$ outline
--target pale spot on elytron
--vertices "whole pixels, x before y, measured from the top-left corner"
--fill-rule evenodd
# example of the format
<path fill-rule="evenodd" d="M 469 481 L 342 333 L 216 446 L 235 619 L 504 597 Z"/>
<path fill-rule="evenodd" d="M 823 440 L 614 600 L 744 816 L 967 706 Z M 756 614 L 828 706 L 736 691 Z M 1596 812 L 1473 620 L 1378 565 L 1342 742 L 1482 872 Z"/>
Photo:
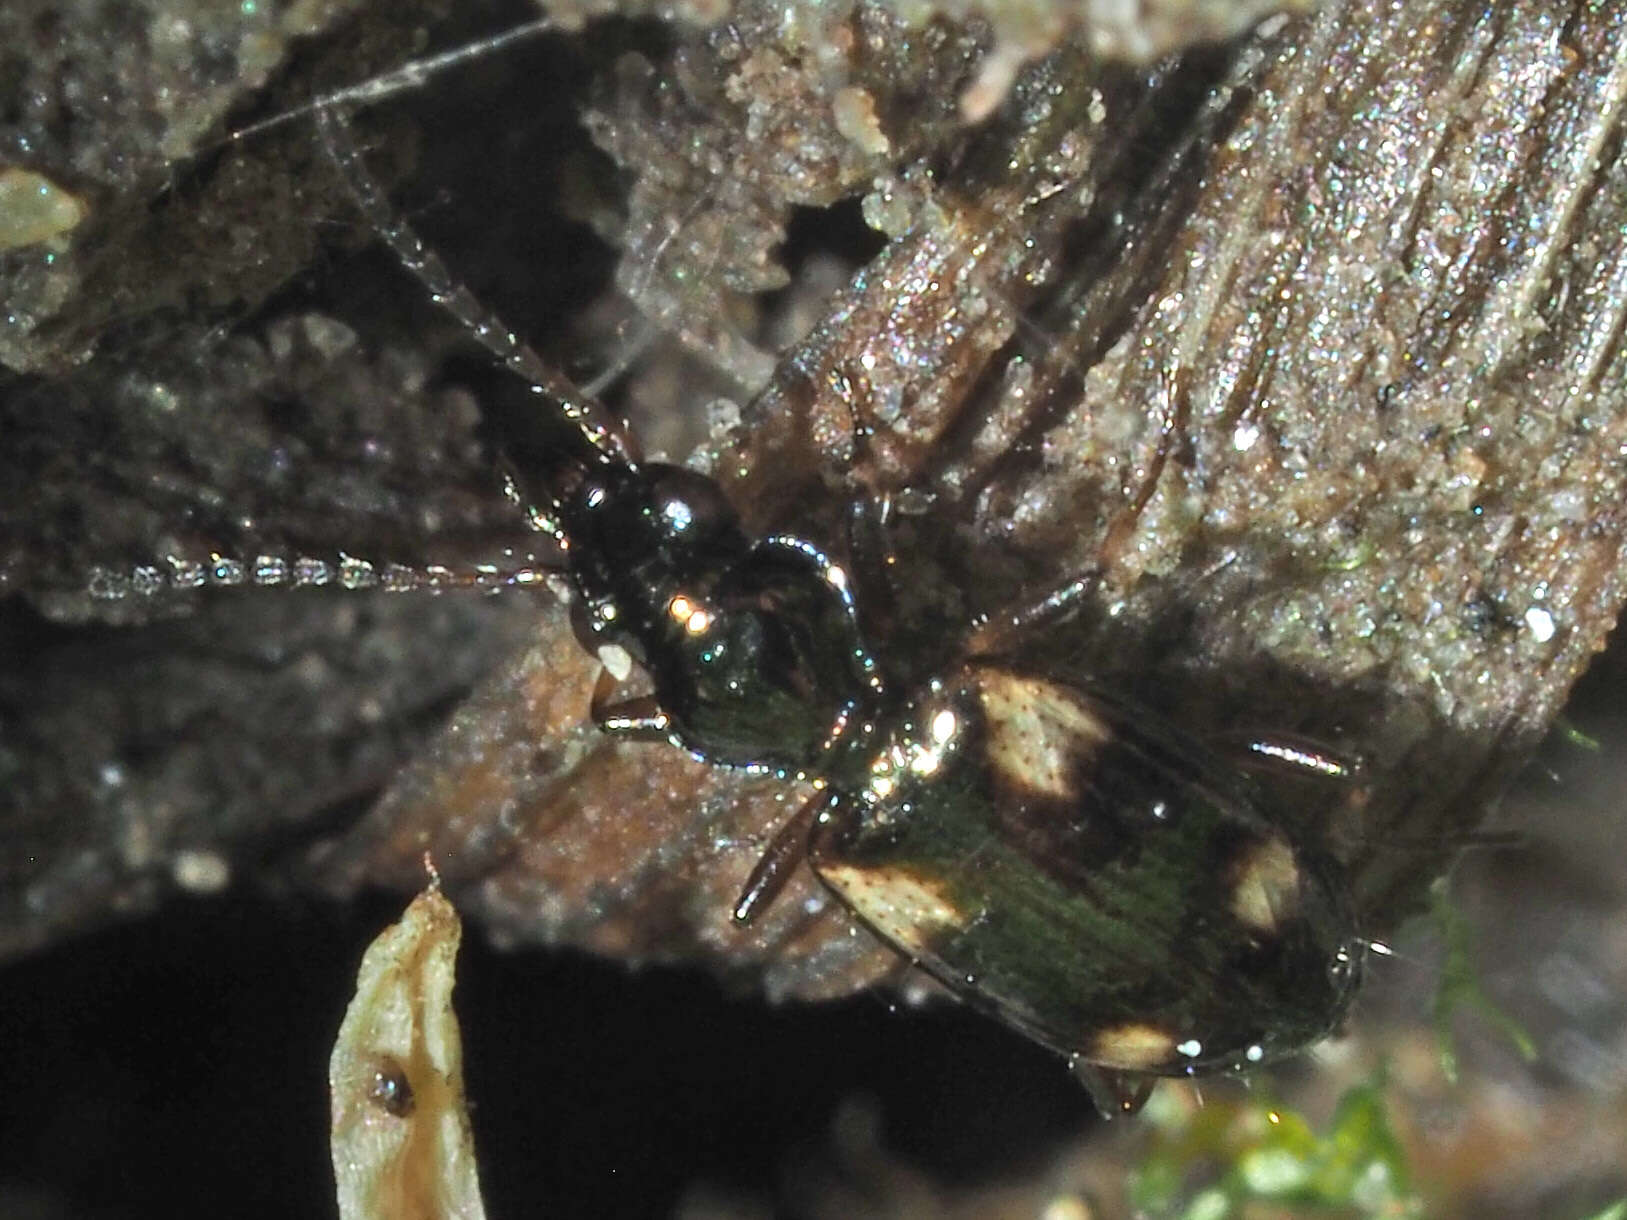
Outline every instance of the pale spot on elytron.
<path fill-rule="evenodd" d="M 1095 713 L 1078 692 L 1055 683 L 994 668 L 982 668 L 978 692 L 986 718 L 986 747 L 990 765 L 1008 787 L 1070 801 L 1079 797 L 1076 775 L 1095 749 L 1112 738 L 1111 727 Z"/>
<path fill-rule="evenodd" d="M 1148 1070 L 1165 1066 L 1175 1056 L 1176 1038 L 1165 1029 L 1149 1023 L 1131 1022 L 1101 1030 L 1091 1039 L 1090 1050 L 1085 1057 L 1098 1065 L 1123 1070 Z"/>
<path fill-rule="evenodd" d="M 1243 924 L 1256 932 L 1274 934 L 1280 931 L 1283 922 L 1294 914 L 1298 906 L 1301 880 L 1299 868 L 1292 848 L 1282 837 L 1273 837 L 1244 849 L 1236 862 L 1230 908 L 1234 916 Z"/>
<path fill-rule="evenodd" d="M 883 936 L 917 955 L 925 952 L 933 935 L 939 931 L 962 928 L 967 922 L 961 910 L 948 899 L 943 885 L 903 867 L 866 867 L 819 860 L 815 870 L 859 916 Z"/>

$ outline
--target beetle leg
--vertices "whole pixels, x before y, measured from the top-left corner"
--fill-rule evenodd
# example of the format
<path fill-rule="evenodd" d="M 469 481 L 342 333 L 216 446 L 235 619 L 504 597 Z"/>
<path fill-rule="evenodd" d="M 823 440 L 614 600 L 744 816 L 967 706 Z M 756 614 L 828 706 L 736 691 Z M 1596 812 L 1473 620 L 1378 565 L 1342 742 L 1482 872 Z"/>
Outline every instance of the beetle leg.
<path fill-rule="evenodd" d="M 969 656 L 996 655 L 1011 651 L 1017 642 L 1034 630 L 1066 621 L 1081 610 L 1086 599 L 1116 562 L 1117 557 L 1134 532 L 1145 509 L 1154 494 L 1177 441 L 1184 447 L 1190 444 L 1186 425 L 1189 412 L 1188 374 L 1182 366 L 1164 372 L 1166 410 L 1160 425 L 1158 440 L 1134 497 L 1110 521 L 1094 562 L 1088 569 L 1056 584 L 1030 604 L 980 623 L 973 631 L 967 651 Z"/>
<path fill-rule="evenodd" d="M 1358 755 L 1345 755 L 1312 738 L 1288 733 L 1240 736 L 1230 733 L 1221 735 L 1220 741 L 1235 758 L 1240 767 L 1261 772 L 1309 778 L 1347 781 L 1359 779 L 1365 770 L 1364 760 Z"/>
<path fill-rule="evenodd" d="M 471 337 L 553 405 L 554 409 L 576 428 L 596 457 L 615 462 L 636 462 L 640 456 L 636 439 L 615 415 L 591 397 L 581 393 L 479 301 L 390 206 L 383 187 L 369 169 L 344 108 L 325 104 L 316 110 L 316 127 L 328 156 L 365 219 L 395 255 L 402 266 L 428 289 L 436 303 L 466 328 Z M 557 452 L 559 442 L 547 411 L 507 412 L 503 424 L 504 449 L 519 471 L 550 470 L 558 463 L 550 460 Z M 532 504 L 550 501 L 552 489 L 544 482 L 531 489 L 526 478 L 516 481 Z"/>
<path fill-rule="evenodd" d="M 600 731 L 625 740 L 667 742 L 671 740 L 671 720 L 652 694 L 615 702 L 610 702 L 620 682 L 608 668 L 601 670 L 592 695 L 590 709 L 593 720 Z"/>
<path fill-rule="evenodd" d="M 1076 1057 L 1069 1060 L 1070 1073 L 1086 1088 L 1103 1119 L 1133 1116 L 1143 1107 L 1157 1082 L 1158 1077 L 1107 1069 Z"/>
<path fill-rule="evenodd" d="M 1103 568 L 1097 566 L 1054 587 L 1037 600 L 1014 611 L 1006 612 L 980 622 L 970 635 L 966 652 L 969 657 L 997 656 L 1011 651 L 1019 641 L 1037 628 L 1056 624 L 1072 616 L 1083 605 L 1083 600 L 1100 580 Z"/>
<path fill-rule="evenodd" d="M 887 527 L 893 505 L 891 494 L 885 494 L 878 498 L 857 498 L 850 506 L 847 530 L 849 555 L 857 585 L 865 594 L 862 604 L 862 628 L 871 639 L 887 639 L 893 635 L 897 615 L 896 594 L 891 568 L 896 558 L 887 539 Z"/>
<path fill-rule="evenodd" d="M 1313 738 L 1285 733 L 1236 737 L 1225 733 L 1220 738 L 1241 769 L 1305 780 L 1361 784 L 1366 777 L 1367 761 L 1359 754 L 1342 754 Z M 1517 848 L 1528 844 L 1528 836 L 1519 831 L 1480 831 L 1418 837 L 1388 831 L 1380 847 L 1408 851 L 1443 848 L 1457 850 Z M 1359 802 L 1364 797 L 1358 787 L 1350 800 Z"/>
<path fill-rule="evenodd" d="M 777 897 L 796 869 L 807 856 L 810 837 L 816 819 L 834 798 L 831 790 L 822 790 L 809 799 L 778 830 L 752 871 L 733 909 L 733 918 L 740 924 L 748 924 Z"/>

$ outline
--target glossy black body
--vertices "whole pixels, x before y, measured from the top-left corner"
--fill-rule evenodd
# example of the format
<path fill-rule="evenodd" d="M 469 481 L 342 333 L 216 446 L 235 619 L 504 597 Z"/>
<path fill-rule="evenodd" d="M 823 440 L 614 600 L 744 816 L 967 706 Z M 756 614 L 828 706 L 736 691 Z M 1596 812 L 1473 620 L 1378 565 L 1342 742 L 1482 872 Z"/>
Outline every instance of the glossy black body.
<path fill-rule="evenodd" d="M 606 642 L 624 648 L 651 674 L 660 708 L 671 720 L 670 739 L 707 761 L 791 773 L 814 773 L 850 717 L 881 690 L 876 666 L 858 630 L 854 604 L 839 569 L 810 544 L 788 537 L 749 538 L 730 504 L 711 481 L 685 469 L 662 465 L 611 464 L 567 477 L 568 490 L 557 502 L 559 526 L 569 542 L 569 571 L 576 596 L 573 613 L 578 635 L 591 650 Z"/>

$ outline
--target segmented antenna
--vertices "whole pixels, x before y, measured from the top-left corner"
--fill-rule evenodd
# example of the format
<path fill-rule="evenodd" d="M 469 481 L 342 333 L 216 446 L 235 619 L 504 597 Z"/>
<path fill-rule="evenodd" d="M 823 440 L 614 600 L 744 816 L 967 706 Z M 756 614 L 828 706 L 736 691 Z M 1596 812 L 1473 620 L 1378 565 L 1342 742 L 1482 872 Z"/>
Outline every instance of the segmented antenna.
<path fill-rule="evenodd" d="M 240 141 L 303 116 L 339 106 L 365 106 L 375 104 L 399 92 L 419 88 L 444 71 L 462 66 L 498 52 L 513 43 L 560 29 L 560 24 L 555 18 L 545 16 L 437 54 L 406 62 L 389 71 L 282 111 L 270 117 L 236 129 L 230 133 L 229 142 Z"/>
<path fill-rule="evenodd" d="M 316 124 L 325 147 L 356 204 L 378 236 L 390 247 L 405 268 L 425 286 L 432 300 L 460 322 L 483 347 L 531 386 L 534 393 L 547 399 L 549 407 L 575 426 L 592 448 L 609 461 L 636 465 L 638 454 L 626 427 L 601 404 L 584 394 L 552 368 L 453 276 L 442 260 L 392 208 L 380 184 L 368 168 L 347 116 L 338 107 L 322 106 L 316 110 Z"/>
<path fill-rule="evenodd" d="M 341 553 L 335 562 L 307 557 L 290 558 L 262 553 L 249 562 L 213 553 L 207 562 L 169 556 L 163 564 L 141 564 L 124 570 L 98 566 L 89 570 L 86 591 L 95 600 L 112 601 L 204 588 L 237 587 L 334 588 L 399 592 L 477 589 L 493 593 L 512 588 L 530 588 L 545 582 L 548 568 L 530 565 L 506 570 L 490 563 L 455 569 L 439 564 L 416 568 L 396 563 L 378 564 Z"/>

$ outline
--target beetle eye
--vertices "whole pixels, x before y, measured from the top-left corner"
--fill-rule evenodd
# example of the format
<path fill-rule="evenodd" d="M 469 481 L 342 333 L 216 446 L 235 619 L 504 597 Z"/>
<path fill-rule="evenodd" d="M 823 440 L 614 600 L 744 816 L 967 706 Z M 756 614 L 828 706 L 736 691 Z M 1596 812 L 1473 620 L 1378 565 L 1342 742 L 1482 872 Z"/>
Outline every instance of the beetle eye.
<path fill-rule="evenodd" d="M 705 476 L 681 467 L 655 467 L 651 495 L 655 512 L 668 535 L 677 537 L 710 534 L 722 528 L 732 527 L 738 519 L 733 507 L 716 484 Z"/>

